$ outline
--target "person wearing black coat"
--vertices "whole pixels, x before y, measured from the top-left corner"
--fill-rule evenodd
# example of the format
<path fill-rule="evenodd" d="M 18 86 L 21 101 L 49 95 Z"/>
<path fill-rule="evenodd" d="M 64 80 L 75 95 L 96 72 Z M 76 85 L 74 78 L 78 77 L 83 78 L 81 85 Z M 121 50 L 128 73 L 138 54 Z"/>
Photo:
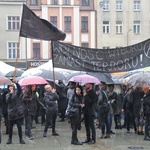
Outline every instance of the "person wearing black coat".
<path fill-rule="evenodd" d="M 137 133 L 136 124 L 135 125 L 135 120 L 133 112 L 133 88 L 134 87 L 130 86 L 127 92 L 124 97 L 124 100 L 123 109 L 126 110 L 125 113 L 126 119 L 126 123 L 127 133 L 130 133 L 130 127 L 133 126 L 134 128 L 135 133 Z"/>
<path fill-rule="evenodd" d="M 97 104 L 99 107 L 99 120 L 101 131 L 102 132 L 101 139 L 108 138 L 110 138 L 110 129 L 108 119 L 108 114 L 109 110 L 110 106 L 109 108 L 107 93 L 106 88 L 106 84 L 104 83 L 100 83 L 99 85 L 99 89 L 97 93 L 98 95 L 98 99 Z M 106 131 L 105 129 L 106 127 Z"/>
<path fill-rule="evenodd" d="M 133 112 L 135 119 L 136 126 L 137 130 L 137 134 L 140 135 L 144 135 L 143 131 L 144 121 L 142 107 L 142 99 L 144 94 L 143 93 L 142 88 L 138 87 L 136 87 L 133 92 Z"/>
<path fill-rule="evenodd" d="M 45 85 L 45 88 L 46 92 L 44 94 L 44 98 L 46 110 L 46 121 L 44 130 L 43 137 L 47 137 L 47 134 L 48 128 L 50 124 L 51 121 L 52 129 L 52 134 L 53 136 L 57 136 L 60 135 L 56 132 L 55 127 L 56 121 L 58 110 L 58 106 L 57 102 L 59 98 L 59 97 L 56 92 L 56 89 L 53 89 L 51 85 Z"/>
<path fill-rule="evenodd" d="M 67 89 L 65 85 L 62 80 L 59 80 L 58 85 L 59 85 L 59 89 L 58 93 L 59 97 L 58 104 L 58 108 L 60 115 L 61 120 L 58 121 L 63 122 L 66 120 L 64 120 L 65 118 L 65 112 L 68 104 L 67 95 Z"/>
<path fill-rule="evenodd" d="M 96 94 L 93 89 L 93 84 L 91 83 L 86 83 L 85 86 L 86 90 L 83 91 L 84 101 L 84 103 L 82 103 L 86 106 L 83 107 L 83 111 L 85 123 L 86 133 L 86 140 L 82 143 L 94 144 L 96 141 L 96 134 L 94 122 L 95 114 L 95 107 L 94 107 L 97 102 L 98 98 Z M 92 132 L 92 137 L 91 134 L 90 129 Z"/>
<path fill-rule="evenodd" d="M 6 101 L 6 95 L 8 94 L 9 90 L 10 89 L 4 89 L 2 93 L 2 104 L 3 108 L 2 106 L 2 112 L 4 119 L 6 130 L 6 134 L 8 134 L 8 113 L 7 109 L 8 107 L 8 103 Z"/>
<path fill-rule="evenodd" d="M 18 132 L 19 136 L 19 140 L 20 144 L 25 144 L 24 140 L 22 138 L 22 121 L 24 117 L 23 106 L 22 101 L 20 97 L 21 93 L 21 88 L 19 84 L 17 83 L 16 82 L 17 90 L 16 92 L 14 84 L 10 85 L 9 88 L 10 92 L 6 95 L 6 101 L 8 104 L 8 115 L 9 131 L 9 138 L 6 144 L 11 144 L 12 142 L 12 136 L 13 128 L 14 124 L 17 124 Z"/>
<path fill-rule="evenodd" d="M 113 117 L 114 117 L 114 114 L 117 108 L 117 94 L 114 90 L 114 85 L 113 84 L 109 84 L 108 87 L 107 96 L 108 94 L 108 101 L 110 108 L 109 107 L 108 118 L 110 130 L 110 133 L 114 134 L 116 133 L 111 130 Z M 115 121 L 115 118 L 114 119 Z"/>
<path fill-rule="evenodd" d="M 82 88 L 79 84 L 75 89 L 75 92 L 71 99 L 69 100 L 70 112 L 70 116 L 72 131 L 72 137 L 71 144 L 78 145 L 82 145 L 82 143 L 78 141 L 77 135 L 77 131 L 80 119 L 81 113 L 81 108 L 85 105 L 83 104 L 82 103 L 83 95 Z"/>
<path fill-rule="evenodd" d="M 23 102 L 24 106 L 25 122 L 25 133 L 27 137 L 31 140 L 34 139 L 34 138 L 31 131 L 32 126 L 32 122 L 36 114 L 37 110 L 37 100 L 38 102 L 36 92 L 32 91 L 32 87 L 33 86 L 29 85 L 25 87 L 25 90 L 22 97 Z"/>
<path fill-rule="evenodd" d="M 150 141 L 150 136 L 149 132 L 150 128 L 150 87 L 148 86 L 144 86 L 143 88 L 144 94 L 145 92 L 143 99 L 143 108 L 145 119 L 145 133 L 144 140 L 146 140 Z"/>

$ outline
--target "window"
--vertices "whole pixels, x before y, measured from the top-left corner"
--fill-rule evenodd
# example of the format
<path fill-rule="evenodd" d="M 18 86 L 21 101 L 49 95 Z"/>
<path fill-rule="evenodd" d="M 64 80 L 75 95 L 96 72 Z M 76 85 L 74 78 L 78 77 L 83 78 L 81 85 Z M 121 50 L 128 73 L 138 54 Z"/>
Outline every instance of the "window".
<path fill-rule="evenodd" d="M 82 43 L 81 46 L 82 47 L 88 48 L 89 47 L 89 43 Z"/>
<path fill-rule="evenodd" d="M 109 49 L 109 47 L 108 46 L 104 46 L 103 49 Z"/>
<path fill-rule="evenodd" d="M 82 27 L 81 31 L 84 32 L 88 32 L 88 17 L 82 17 L 81 19 L 82 23 L 82 26 L 81 29 Z"/>
<path fill-rule="evenodd" d="M 123 33 L 123 28 L 122 21 L 116 21 L 116 34 L 120 34 Z"/>
<path fill-rule="evenodd" d="M 20 17 L 18 16 L 8 16 L 8 30 L 19 30 L 20 26 Z"/>
<path fill-rule="evenodd" d="M 16 46 L 18 46 L 17 42 L 8 42 L 8 58 L 11 59 L 15 59 L 16 57 L 17 48 L 19 48 Z M 18 55 L 17 58 L 20 58 L 20 49 L 18 49 Z"/>
<path fill-rule="evenodd" d="M 110 31 L 109 27 L 110 29 L 109 25 L 109 21 L 103 21 L 103 33 L 109 33 L 110 32 L 109 29 Z"/>
<path fill-rule="evenodd" d="M 140 21 L 134 21 L 134 28 L 133 26 L 134 30 L 134 34 L 140 34 Z"/>
<path fill-rule="evenodd" d="M 116 11 L 122 11 L 122 0 L 116 0 Z"/>
<path fill-rule="evenodd" d="M 56 26 L 57 28 L 57 16 L 50 16 L 50 22 Z"/>
<path fill-rule="evenodd" d="M 90 5 L 89 0 L 82 0 L 82 6 L 89 6 Z"/>
<path fill-rule="evenodd" d="M 58 1 L 56 0 L 52 0 L 51 3 L 53 5 L 57 5 L 58 3 Z"/>
<path fill-rule="evenodd" d="M 67 32 L 71 32 L 71 16 L 65 16 L 64 19 L 64 23 L 65 31 Z"/>
<path fill-rule="evenodd" d="M 135 0 L 134 3 L 134 11 L 140 11 L 140 1 L 139 0 Z"/>
<path fill-rule="evenodd" d="M 109 1 L 103 1 L 103 6 L 102 4 L 103 8 L 103 11 L 109 11 Z"/>
<path fill-rule="evenodd" d="M 36 59 L 40 59 L 40 43 L 33 43 L 33 58 Z"/>
<path fill-rule="evenodd" d="M 38 5 L 38 0 L 30 0 L 30 5 Z"/>
<path fill-rule="evenodd" d="M 63 4 L 65 5 L 69 5 L 70 4 L 70 0 L 63 0 Z"/>

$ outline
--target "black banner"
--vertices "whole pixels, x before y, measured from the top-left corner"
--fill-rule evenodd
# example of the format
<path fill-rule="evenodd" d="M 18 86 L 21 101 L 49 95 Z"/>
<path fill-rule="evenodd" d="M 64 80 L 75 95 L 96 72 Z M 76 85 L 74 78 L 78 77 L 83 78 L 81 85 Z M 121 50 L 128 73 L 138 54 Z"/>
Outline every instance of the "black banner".
<path fill-rule="evenodd" d="M 64 43 L 56 41 L 52 41 L 53 60 L 54 66 L 54 67 L 67 69 L 81 71 L 86 71 L 91 72 L 89 71 L 96 72 L 108 72 L 110 73 L 115 72 L 119 72 L 132 70 L 141 68 L 146 67 L 150 65 L 150 39 L 147 40 L 142 42 L 131 46 L 121 48 L 111 49 L 95 49 L 79 47 Z"/>

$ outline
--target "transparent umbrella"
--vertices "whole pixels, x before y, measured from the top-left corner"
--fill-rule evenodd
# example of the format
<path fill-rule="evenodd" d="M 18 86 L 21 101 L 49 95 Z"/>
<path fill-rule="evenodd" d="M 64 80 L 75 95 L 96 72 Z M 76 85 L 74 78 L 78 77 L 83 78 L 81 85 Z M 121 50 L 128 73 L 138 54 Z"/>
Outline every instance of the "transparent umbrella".
<path fill-rule="evenodd" d="M 132 75 L 127 78 L 129 79 L 126 79 L 126 82 L 132 84 L 132 85 L 141 86 L 146 85 L 144 84 L 150 85 L 150 73 L 146 72 L 139 72 L 141 73 L 137 73 Z"/>

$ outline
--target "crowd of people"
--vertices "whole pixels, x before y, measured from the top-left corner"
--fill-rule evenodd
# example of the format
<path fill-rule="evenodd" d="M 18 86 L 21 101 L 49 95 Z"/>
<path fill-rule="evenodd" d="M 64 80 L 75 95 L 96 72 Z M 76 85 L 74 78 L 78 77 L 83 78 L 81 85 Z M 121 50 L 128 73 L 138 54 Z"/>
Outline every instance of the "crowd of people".
<path fill-rule="evenodd" d="M 100 139 L 111 138 L 111 134 L 115 134 L 115 133 L 112 127 L 112 123 L 114 121 L 115 129 L 119 129 L 126 128 L 127 134 L 131 132 L 131 128 L 135 129 L 134 130 L 135 134 L 144 136 L 144 140 L 150 141 L 150 88 L 147 84 L 142 87 L 134 87 L 129 84 L 125 86 L 120 84 L 120 90 L 119 92 L 115 90 L 115 85 L 111 84 L 108 85 L 104 82 L 99 83 L 101 84 L 95 85 L 92 83 L 87 83 L 82 86 L 77 83 L 73 82 L 69 82 L 67 86 L 62 82 L 64 81 L 59 81 L 56 88 L 56 84 L 38 85 L 29 85 L 22 87 L 17 83 L 13 83 L 12 85 L 9 85 L 7 89 L 2 89 L 0 96 L 0 129 L 1 127 L 1 119 L 3 118 L 5 123 L 6 129 L 6 134 L 8 134 L 8 140 L 6 144 L 12 144 L 13 128 L 14 124 L 16 124 L 18 129 L 19 140 L 20 144 L 25 144 L 23 137 L 22 125 L 25 124 L 25 135 L 31 140 L 35 139 L 32 133 L 33 123 L 34 120 L 37 123 L 41 123 L 42 126 L 45 126 L 43 132 L 43 137 L 46 138 L 47 136 L 48 128 L 52 128 L 52 136 L 60 136 L 56 131 L 56 120 L 58 115 L 61 119 L 59 121 L 63 122 L 67 119 L 70 124 L 72 129 L 71 144 L 77 145 L 81 145 L 85 143 L 92 144 L 96 143 L 96 124 L 101 132 Z M 85 141 L 79 141 L 77 134 L 78 130 L 81 130 L 81 123 L 83 122 L 85 126 L 85 135 L 86 133 Z M 2 134 L 0 132 L 0 143 L 2 138 Z M 38 121 L 40 117 L 41 121 Z"/>

